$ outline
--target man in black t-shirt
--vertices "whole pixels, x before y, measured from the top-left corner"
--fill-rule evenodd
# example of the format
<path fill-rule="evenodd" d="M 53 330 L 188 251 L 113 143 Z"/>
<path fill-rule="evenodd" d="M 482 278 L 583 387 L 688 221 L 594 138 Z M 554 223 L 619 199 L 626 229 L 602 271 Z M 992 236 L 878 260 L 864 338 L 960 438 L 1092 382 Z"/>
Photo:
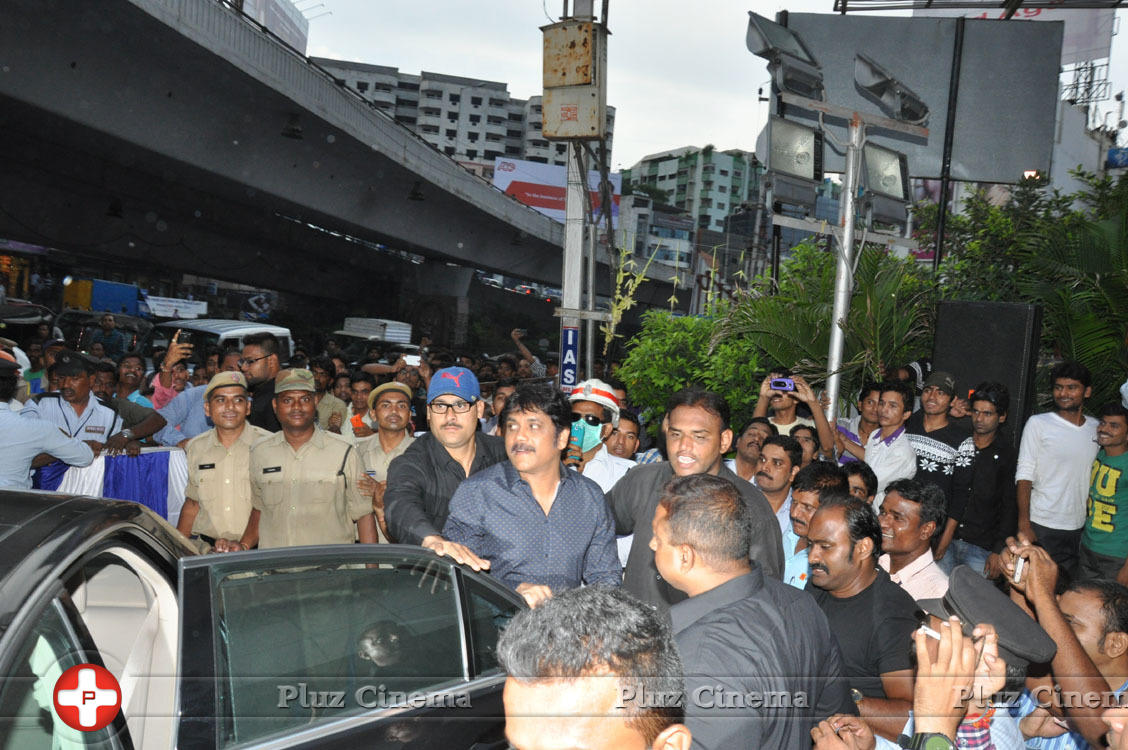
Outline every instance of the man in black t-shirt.
<path fill-rule="evenodd" d="M 919 482 L 936 484 L 944 494 L 946 503 L 962 505 L 965 498 L 955 496 L 961 491 L 966 495 L 968 475 L 974 454 L 973 446 L 963 444 L 970 435 L 969 427 L 950 419 L 949 410 L 956 392 L 955 378 L 950 373 L 935 371 L 926 379 L 921 395 L 921 409 L 911 415 L 905 425 L 906 435 L 917 456 L 917 470 L 914 479 Z"/>
<path fill-rule="evenodd" d="M 825 500 L 810 522 L 808 530 L 810 577 L 806 590 L 811 593 L 825 614 L 841 650 L 844 670 L 860 713 L 875 731 L 888 738 L 896 738 L 905 725 L 913 697 L 913 675 L 911 657 L 911 634 L 918 624 L 916 603 L 876 565 L 881 549 L 882 531 L 871 505 L 852 497 Z"/>

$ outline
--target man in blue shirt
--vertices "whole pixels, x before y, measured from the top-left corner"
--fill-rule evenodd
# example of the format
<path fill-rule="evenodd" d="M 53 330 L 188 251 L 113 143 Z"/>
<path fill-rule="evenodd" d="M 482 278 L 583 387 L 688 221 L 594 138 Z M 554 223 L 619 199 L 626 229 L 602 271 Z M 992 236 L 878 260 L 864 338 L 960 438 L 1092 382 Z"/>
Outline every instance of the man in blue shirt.
<path fill-rule="evenodd" d="M 462 482 L 452 497 L 442 537 L 466 547 L 489 562 L 491 574 L 524 596 L 533 608 L 552 596 L 553 592 L 593 584 L 619 585 L 621 581 L 613 518 L 599 485 L 581 474 L 564 469 L 560 453 L 567 447 L 571 422 L 571 406 L 563 394 L 547 383 L 521 386 L 508 400 L 501 416 L 508 460 L 480 471 Z"/>
<path fill-rule="evenodd" d="M 100 328 L 92 333 L 88 344 L 101 343 L 107 356 L 117 362 L 125 352 L 128 347 L 128 340 L 126 334 L 116 328 L 116 320 L 112 313 L 107 312 L 101 317 Z"/>
<path fill-rule="evenodd" d="M 73 466 L 87 466 L 94 460 L 94 454 L 90 446 L 78 438 L 68 437 L 58 427 L 44 420 L 21 416 L 7 408 L 6 402 L 14 397 L 17 387 L 17 375 L 20 367 L 13 361 L 0 358 L 0 418 L 0 488 L 30 489 L 32 485 L 30 474 L 32 463 L 38 455 L 45 454 Z"/>

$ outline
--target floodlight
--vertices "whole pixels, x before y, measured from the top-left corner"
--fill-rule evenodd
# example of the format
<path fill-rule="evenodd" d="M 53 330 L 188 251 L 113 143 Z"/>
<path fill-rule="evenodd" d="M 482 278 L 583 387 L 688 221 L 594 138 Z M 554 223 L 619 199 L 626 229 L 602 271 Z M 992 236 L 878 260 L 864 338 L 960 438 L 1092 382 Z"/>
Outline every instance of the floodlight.
<path fill-rule="evenodd" d="M 769 150 L 767 162 L 768 169 L 774 172 L 818 183 L 823 180 L 823 134 L 820 130 L 772 115 L 769 119 Z"/>
<path fill-rule="evenodd" d="M 905 154 L 870 143 L 864 146 L 863 151 L 865 186 L 867 192 L 904 202 L 909 201 L 909 186 L 907 160 Z"/>
<path fill-rule="evenodd" d="M 746 35 L 746 45 L 751 53 L 767 60 L 777 89 L 820 101 L 825 98 L 821 68 L 800 37 L 793 31 L 749 10 L 749 23 Z"/>
<path fill-rule="evenodd" d="M 855 57 L 855 83 L 862 95 L 877 104 L 885 114 L 897 120 L 922 126 L 926 125 L 930 112 L 923 100 L 871 59 L 859 53 Z"/>

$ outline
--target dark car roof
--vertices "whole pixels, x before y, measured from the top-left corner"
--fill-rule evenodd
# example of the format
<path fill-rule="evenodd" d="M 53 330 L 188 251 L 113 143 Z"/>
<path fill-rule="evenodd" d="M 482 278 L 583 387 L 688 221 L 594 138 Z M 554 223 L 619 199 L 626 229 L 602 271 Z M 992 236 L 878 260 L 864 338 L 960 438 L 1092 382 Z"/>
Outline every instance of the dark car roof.
<path fill-rule="evenodd" d="M 0 631 L 6 626 L 13 611 L 55 568 L 81 547 L 93 540 L 112 534 L 126 534 L 138 538 L 149 538 L 148 550 L 158 551 L 170 571 L 177 558 L 195 554 L 195 550 L 166 522 L 144 506 L 130 502 L 42 492 L 0 490 Z"/>

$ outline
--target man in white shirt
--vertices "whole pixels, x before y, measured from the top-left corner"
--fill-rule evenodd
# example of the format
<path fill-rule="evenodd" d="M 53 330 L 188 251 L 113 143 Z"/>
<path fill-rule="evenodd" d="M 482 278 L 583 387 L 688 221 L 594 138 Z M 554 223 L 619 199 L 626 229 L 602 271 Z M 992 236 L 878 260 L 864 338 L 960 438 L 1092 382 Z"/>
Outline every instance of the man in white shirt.
<path fill-rule="evenodd" d="M 946 499 L 942 490 L 934 484 L 921 482 L 911 479 L 900 479 L 889 484 L 878 517 L 883 537 L 882 543 L 883 553 L 877 563 L 915 600 L 938 599 L 944 596 L 948 588 L 948 577 L 936 563 L 931 546 L 932 541 L 944 526 Z"/>
<path fill-rule="evenodd" d="M 1086 506 L 1092 463 L 1098 449 L 1096 434 L 1098 420 L 1083 414 L 1084 401 L 1091 395 L 1091 373 L 1078 362 L 1066 361 L 1054 366 L 1050 375 L 1055 410 L 1030 417 L 1023 430 L 1016 470 L 1016 491 L 1018 510 L 1018 531 L 1030 541 L 1038 541 L 1061 568 L 1073 574 L 1076 567 L 1080 540 L 1086 516 Z"/>
<path fill-rule="evenodd" d="M 573 428 L 565 464 L 595 481 L 606 494 L 619 479 L 634 466 L 635 462 L 612 455 L 604 443 L 618 424 L 620 411 L 617 397 L 609 385 L 602 380 L 592 379 L 578 384 L 569 394 Z M 578 435 L 579 445 L 575 444 Z"/>
<path fill-rule="evenodd" d="M 609 452 L 605 443 L 619 423 L 620 411 L 618 398 L 611 386 L 600 379 L 592 379 L 580 383 L 570 392 L 569 399 L 571 407 L 572 433 L 564 463 L 597 483 L 605 494 L 623 477 L 637 462 L 616 456 Z M 634 535 L 625 535 L 617 540 L 620 562 L 625 567 Z M 579 445 L 575 444 L 579 435 Z"/>
<path fill-rule="evenodd" d="M 860 446 L 838 434 L 839 450 L 848 451 L 856 458 L 867 463 L 876 475 L 878 482 L 874 503 L 875 511 L 880 508 L 887 484 L 898 479 L 912 478 L 916 475 L 917 463 L 916 454 L 905 433 L 904 425 L 910 416 L 914 397 L 911 387 L 903 381 L 888 381 L 880 385 L 881 391 L 878 416 L 879 428 L 870 437 L 864 446 Z"/>
<path fill-rule="evenodd" d="M 63 351 L 58 354 L 53 365 L 53 372 L 60 380 L 61 386 L 59 392 L 40 394 L 29 400 L 21 411 L 21 416 L 36 418 L 49 422 L 58 428 L 64 435 L 84 441 L 91 447 L 96 455 L 102 450 L 108 437 L 118 432 L 122 426 L 121 417 L 114 411 L 100 402 L 93 394 L 91 388 L 91 362 L 81 354 L 70 351 Z"/>

